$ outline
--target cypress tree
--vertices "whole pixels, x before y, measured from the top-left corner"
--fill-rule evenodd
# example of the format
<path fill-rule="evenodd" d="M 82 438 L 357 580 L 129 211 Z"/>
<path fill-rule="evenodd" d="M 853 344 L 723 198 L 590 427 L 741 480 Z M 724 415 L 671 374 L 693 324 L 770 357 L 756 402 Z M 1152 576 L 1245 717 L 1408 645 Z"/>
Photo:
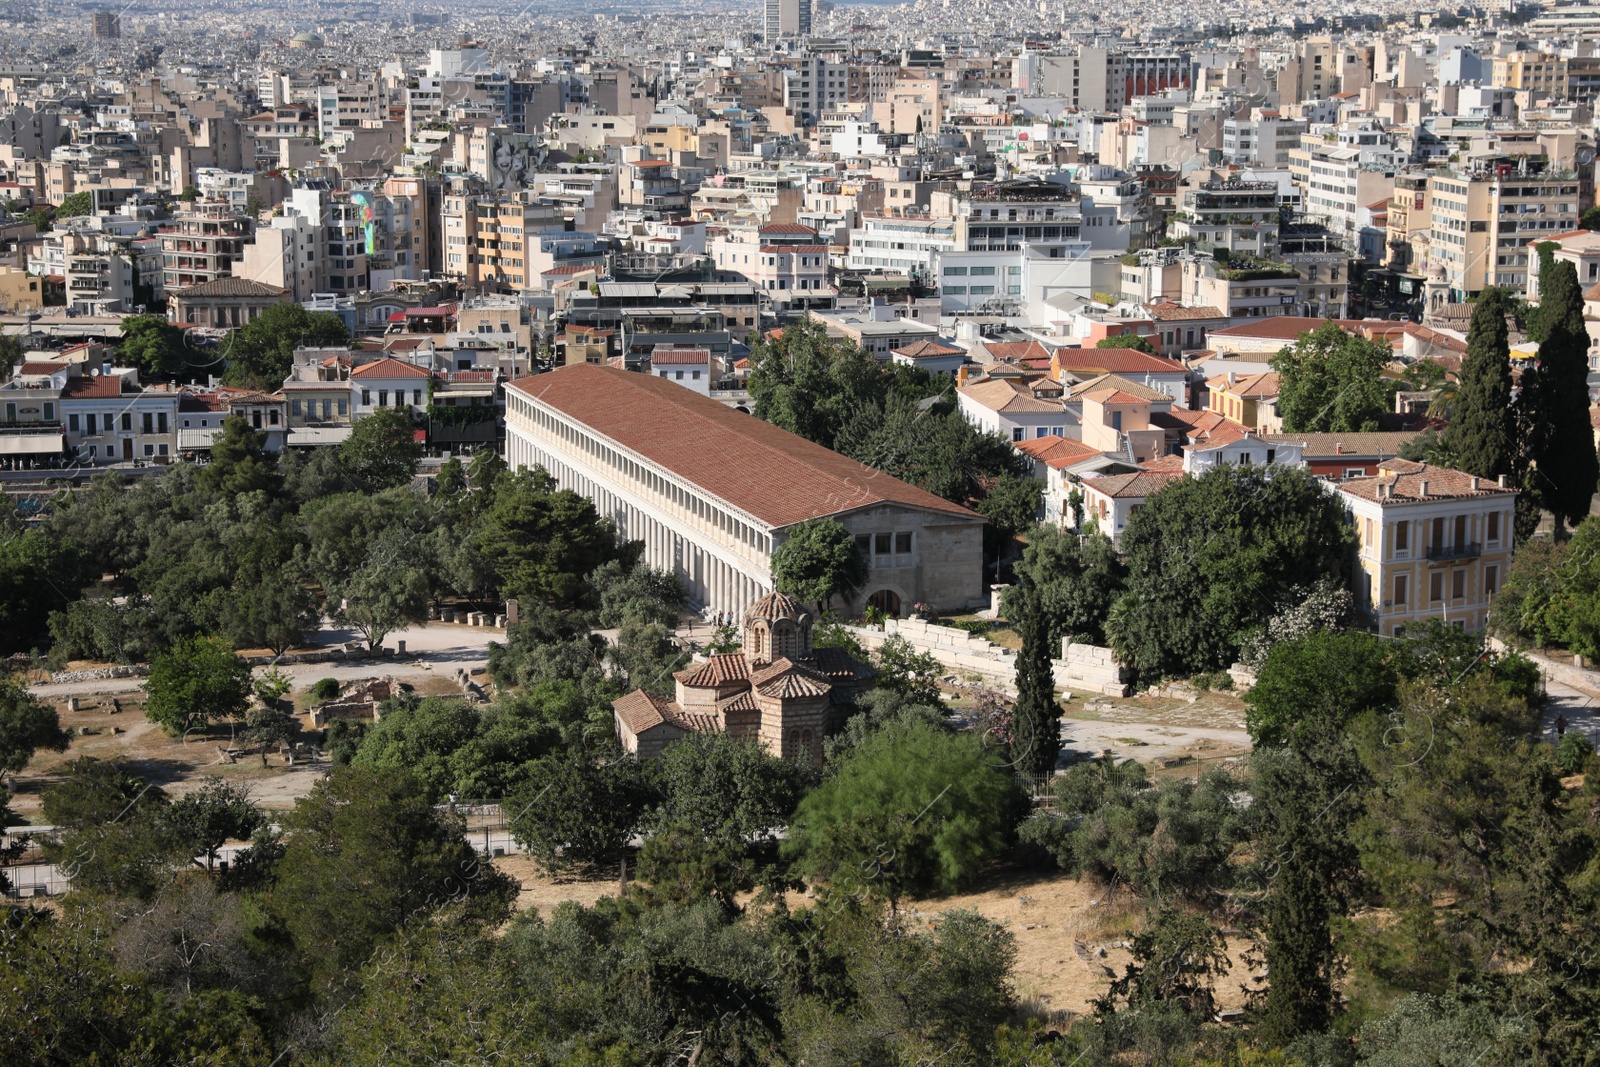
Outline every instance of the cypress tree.
<path fill-rule="evenodd" d="M 1051 627 L 1041 607 L 1038 591 L 1031 583 L 1024 583 L 1020 591 L 1021 618 L 1014 620 L 1022 642 L 1016 668 L 1018 696 L 1014 711 L 1012 750 L 1015 765 L 1019 771 L 1038 776 L 1053 775 L 1060 750 L 1060 710 L 1055 697 L 1049 638 Z"/>
<path fill-rule="evenodd" d="M 1539 318 L 1544 335 L 1535 368 L 1524 374 L 1520 401 L 1523 438 L 1534 466 L 1531 483 L 1542 505 L 1552 513 L 1558 534 L 1567 520 L 1575 523 L 1588 515 L 1600 473 L 1589 416 L 1588 371 L 1589 339 L 1583 316 L 1583 300 L 1574 265 L 1552 259 L 1540 274 L 1541 300 Z"/>
<path fill-rule="evenodd" d="M 1487 478 L 1515 474 L 1517 442 L 1504 294 L 1496 287 L 1485 288 L 1473 309 L 1451 422 L 1445 432 L 1445 443 L 1464 472 Z"/>

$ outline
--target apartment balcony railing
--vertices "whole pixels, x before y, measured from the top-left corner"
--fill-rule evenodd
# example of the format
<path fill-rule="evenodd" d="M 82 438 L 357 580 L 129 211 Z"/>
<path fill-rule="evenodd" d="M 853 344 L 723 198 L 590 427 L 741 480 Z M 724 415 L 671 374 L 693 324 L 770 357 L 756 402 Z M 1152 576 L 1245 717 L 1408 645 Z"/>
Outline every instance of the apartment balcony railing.
<path fill-rule="evenodd" d="M 1477 557 L 1482 554 L 1482 544 L 1477 542 L 1468 542 L 1449 546 L 1430 546 L 1425 553 L 1430 561 L 1446 561 L 1468 559 Z"/>

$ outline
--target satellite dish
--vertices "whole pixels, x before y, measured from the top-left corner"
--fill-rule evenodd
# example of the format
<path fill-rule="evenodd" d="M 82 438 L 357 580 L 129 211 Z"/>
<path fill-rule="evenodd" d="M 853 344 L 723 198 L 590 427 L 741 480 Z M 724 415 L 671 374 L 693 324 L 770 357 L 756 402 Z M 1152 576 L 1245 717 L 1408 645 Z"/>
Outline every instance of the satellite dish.
<path fill-rule="evenodd" d="M 1593 147 L 1585 146 L 1579 148 L 1576 153 L 1576 161 L 1579 166 L 1587 166 L 1594 162 L 1596 157 L 1596 151 Z"/>

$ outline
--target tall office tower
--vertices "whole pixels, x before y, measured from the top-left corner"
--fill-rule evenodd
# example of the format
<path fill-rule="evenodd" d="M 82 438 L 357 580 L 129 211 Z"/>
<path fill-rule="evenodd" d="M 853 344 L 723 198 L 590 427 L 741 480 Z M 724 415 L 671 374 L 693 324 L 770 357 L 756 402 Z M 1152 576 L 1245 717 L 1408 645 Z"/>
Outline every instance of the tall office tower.
<path fill-rule="evenodd" d="M 806 36 L 811 33 L 812 11 L 812 0 L 765 0 L 765 40 L 771 42 L 783 37 Z"/>
<path fill-rule="evenodd" d="M 98 11 L 93 13 L 93 37 L 100 39 L 120 39 L 120 16 L 114 12 L 106 11 Z"/>

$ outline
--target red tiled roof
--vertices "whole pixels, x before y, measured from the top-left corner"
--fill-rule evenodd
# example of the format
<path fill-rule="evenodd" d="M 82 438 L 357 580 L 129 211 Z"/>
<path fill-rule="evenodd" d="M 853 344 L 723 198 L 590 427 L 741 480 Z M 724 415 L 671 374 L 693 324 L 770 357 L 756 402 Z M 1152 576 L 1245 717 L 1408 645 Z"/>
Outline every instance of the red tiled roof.
<path fill-rule="evenodd" d="M 978 514 L 674 383 L 649 375 L 587 364 L 578 364 L 515 381 L 508 387 L 549 406 L 772 527 L 783 528 L 811 518 L 842 514 L 878 504 L 895 504 L 978 521 Z"/>
<path fill-rule="evenodd" d="M 408 317 L 430 317 L 453 316 L 457 310 L 457 305 L 453 303 L 439 306 L 412 308 L 406 310 L 404 314 Z"/>
<path fill-rule="evenodd" d="M 1097 374 L 1164 373 L 1187 375 L 1187 370 L 1181 362 L 1149 354 L 1132 348 L 1080 349 L 1064 349 L 1055 352 L 1057 366 L 1064 370 L 1091 371 Z"/>
<path fill-rule="evenodd" d="M 652 350 L 650 358 L 652 364 L 669 365 L 708 365 L 710 360 L 710 351 L 704 348 L 657 346 Z"/>
<path fill-rule="evenodd" d="M 963 354 L 964 350 L 941 342 L 930 340 L 919 340 L 900 348 L 892 349 L 890 354 L 903 356 L 910 359 L 939 358 Z"/>
<path fill-rule="evenodd" d="M 352 369 L 351 378 L 375 378 L 388 379 L 411 378 L 431 378 L 431 373 L 428 369 L 387 357 Z"/>
<path fill-rule="evenodd" d="M 62 390 L 62 399 L 105 399 L 123 395 L 124 377 L 117 375 L 78 377 L 68 380 Z M 136 393 L 142 391 L 134 384 L 130 392 Z"/>
<path fill-rule="evenodd" d="M 675 679 L 692 688 L 720 688 L 728 685 L 747 682 L 749 678 L 748 664 L 743 652 L 709 656 L 707 661 L 674 674 Z"/>
<path fill-rule="evenodd" d="M 1517 488 L 1499 486 L 1496 480 L 1476 477 L 1463 472 L 1422 463 L 1395 459 L 1382 462 L 1377 476 L 1349 479 L 1339 485 L 1339 491 L 1370 501 L 1404 503 L 1429 500 L 1517 494 Z"/>
<path fill-rule="evenodd" d="M 1099 454 L 1098 450 L 1080 441 L 1070 440 L 1056 434 L 1013 443 L 1016 449 L 1053 468 L 1074 465 Z"/>
<path fill-rule="evenodd" d="M 773 223 L 760 227 L 758 234 L 774 234 L 807 235 L 816 236 L 818 231 L 810 227 L 793 223 Z"/>
<path fill-rule="evenodd" d="M 1082 481 L 1083 486 L 1110 498 L 1139 499 L 1148 497 L 1174 481 L 1186 476 L 1182 471 L 1158 470 L 1088 479 Z"/>
<path fill-rule="evenodd" d="M 38 375 L 51 375 L 59 371 L 67 370 L 68 366 L 62 363 L 36 361 L 32 362 L 24 362 L 18 369 L 17 374 Z"/>

